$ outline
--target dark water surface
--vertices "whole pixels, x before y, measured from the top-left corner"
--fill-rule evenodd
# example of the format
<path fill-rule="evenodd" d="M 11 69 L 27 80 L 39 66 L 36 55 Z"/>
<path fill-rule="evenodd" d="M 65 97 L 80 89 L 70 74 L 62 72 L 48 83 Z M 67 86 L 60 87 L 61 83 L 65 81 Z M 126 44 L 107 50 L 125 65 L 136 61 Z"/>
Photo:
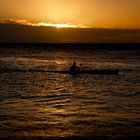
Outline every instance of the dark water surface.
<path fill-rule="evenodd" d="M 0 68 L 24 69 L 49 70 L 67 70 L 73 61 L 76 61 L 79 66 L 83 69 L 119 69 L 120 71 L 119 75 L 110 76 L 108 75 L 80 75 L 74 76 L 66 74 L 58 74 L 39 72 L 0 72 L 0 138 L 12 137 L 39 138 L 37 137 L 52 138 L 66 138 L 70 137 L 89 138 L 99 137 L 118 138 L 124 138 L 136 136 L 140 137 L 140 49 L 122 49 L 124 50 L 116 49 L 84 49 L 68 47 L 69 48 L 63 47 L 55 48 L 48 46 L 39 48 L 33 46 L 27 47 L 23 47 L 21 43 L 20 47 L 10 47 L 6 48 L 3 44 L 0 49 Z"/>

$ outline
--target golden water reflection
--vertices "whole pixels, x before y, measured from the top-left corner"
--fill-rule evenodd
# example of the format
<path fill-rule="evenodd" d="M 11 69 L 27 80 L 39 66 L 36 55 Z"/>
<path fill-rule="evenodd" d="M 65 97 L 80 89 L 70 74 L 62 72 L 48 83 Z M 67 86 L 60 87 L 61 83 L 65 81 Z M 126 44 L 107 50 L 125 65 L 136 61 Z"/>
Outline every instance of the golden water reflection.
<path fill-rule="evenodd" d="M 136 124 L 139 124 L 139 94 L 140 87 L 139 76 L 131 75 L 106 76 L 94 75 L 77 75 L 77 76 L 57 74 L 38 72 L 22 72 L 24 73 L 16 72 L 11 73 L 0 73 L 0 88 L 1 92 L 0 95 L 1 99 L 0 106 L 0 120 L 1 132 L 0 137 L 13 135 L 23 137 L 21 136 L 30 137 L 44 137 L 48 138 L 53 137 L 72 137 L 70 136 L 86 137 L 87 138 L 96 136 L 100 137 L 101 136 L 117 137 L 131 134 L 138 135 L 139 133 L 139 126 Z M 69 62 L 67 56 L 65 60 L 57 58 L 48 62 L 60 65 Z M 19 58 L 21 59 L 12 58 L 11 57 L 12 61 L 17 60 L 17 63 L 22 62 L 22 64 L 30 64 L 29 59 Z M 38 62 L 34 64 L 46 64 L 49 60 L 40 60 L 30 59 L 31 63 Z M 10 58 L 6 57 L 6 63 L 7 62 Z M 99 62 L 98 65 L 103 63 Z M 1 58 L 2 60 L 5 58 Z"/>

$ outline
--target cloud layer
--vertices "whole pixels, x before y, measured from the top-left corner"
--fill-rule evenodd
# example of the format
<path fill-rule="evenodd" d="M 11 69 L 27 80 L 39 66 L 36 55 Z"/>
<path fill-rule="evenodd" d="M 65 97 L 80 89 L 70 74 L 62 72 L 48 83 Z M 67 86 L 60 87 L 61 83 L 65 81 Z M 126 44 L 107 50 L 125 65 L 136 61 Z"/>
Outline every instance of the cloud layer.
<path fill-rule="evenodd" d="M 2 20 L 0 26 L 0 42 L 16 42 L 35 43 L 140 43 L 140 29 L 113 29 L 95 28 L 58 28 L 50 26 L 40 26 L 38 22 L 32 22 L 20 20 Z"/>

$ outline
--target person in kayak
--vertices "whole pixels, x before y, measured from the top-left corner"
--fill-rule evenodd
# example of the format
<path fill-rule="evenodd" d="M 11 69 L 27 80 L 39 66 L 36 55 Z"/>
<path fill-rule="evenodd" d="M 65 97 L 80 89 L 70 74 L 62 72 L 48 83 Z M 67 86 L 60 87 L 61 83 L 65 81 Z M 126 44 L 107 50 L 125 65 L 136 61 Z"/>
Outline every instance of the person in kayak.
<path fill-rule="evenodd" d="M 73 62 L 72 67 L 71 65 L 69 72 L 70 70 L 70 74 L 76 74 L 77 72 L 78 69 L 79 71 L 79 67 L 76 66 L 76 62 Z"/>

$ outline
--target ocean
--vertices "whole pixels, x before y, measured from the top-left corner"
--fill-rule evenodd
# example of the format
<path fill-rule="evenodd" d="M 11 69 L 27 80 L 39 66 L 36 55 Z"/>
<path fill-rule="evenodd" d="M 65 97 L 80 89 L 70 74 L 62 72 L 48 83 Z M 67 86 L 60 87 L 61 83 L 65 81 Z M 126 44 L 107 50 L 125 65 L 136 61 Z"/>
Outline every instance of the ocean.
<path fill-rule="evenodd" d="M 112 44 L 106 47 L 102 45 L 82 44 L 77 45 L 75 44 L 26 44 L 1 44 L 0 47 L 0 139 L 17 138 L 38 139 L 42 138 L 43 139 L 80 138 L 84 139 L 101 138 L 111 138 L 109 139 L 123 138 L 140 137 L 140 49 L 137 47 L 132 45 L 129 47 L 126 46 L 122 48 L 118 45 Z M 55 70 L 59 71 L 64 70 L 68 70 L 74 61 L 81 70 L 102 69 L 119 69 L 119 75 L 100 75 L 80 74 L 74 75 L 57 73 L 41 72 L 41 70 Z M 17 70 L 28 70 L 23 73 Z M 16 71 L 7 71 L 7 69 L 13 69 Z M 39 72 L 35 71 L 30 71 L 30 69 L 35 70 L 40 70 Z"/>

